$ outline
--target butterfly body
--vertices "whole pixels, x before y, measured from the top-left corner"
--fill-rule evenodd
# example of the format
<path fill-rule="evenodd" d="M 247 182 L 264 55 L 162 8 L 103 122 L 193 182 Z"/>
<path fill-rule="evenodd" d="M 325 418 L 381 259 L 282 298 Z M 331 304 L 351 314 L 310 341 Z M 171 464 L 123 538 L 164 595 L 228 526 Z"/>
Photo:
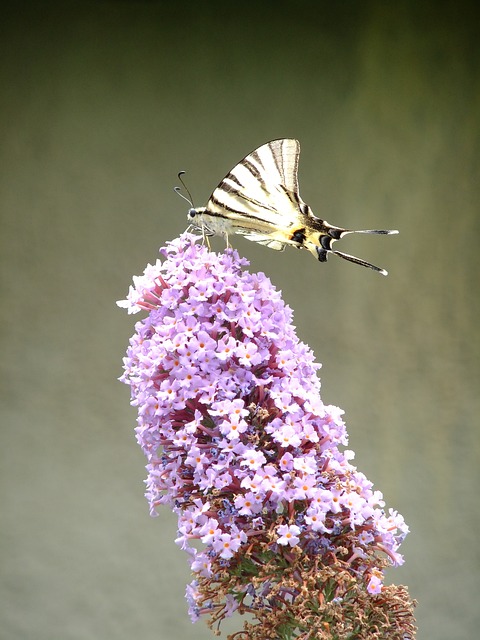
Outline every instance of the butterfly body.
<path fill-rule="evenodd" d="M 298 183 L 299 141 L 292 139 L 278 139 L 265 144 L 248 155 L 228 173 L 212 194 L 206 207 L 189 209 L 187 217 L 191 224 L 200 229 L 207 235 L 218 235 L 226 237 L 238 233 L 251 240 L 275 250 L 282 250 L 288 245 L 309 250 L 320 261 L 325 263 L 329 254 L 333 253 L 347 260 L 370 268 L 386 275 L 386 271 L 361 259 L 332 249 L 332 244 L 348 233 L 390 234 L 399 232 L 391 230 L 367 230 L 355 231 L 334 226 L 314 215 L 311 209 L 300 197 Z"/>

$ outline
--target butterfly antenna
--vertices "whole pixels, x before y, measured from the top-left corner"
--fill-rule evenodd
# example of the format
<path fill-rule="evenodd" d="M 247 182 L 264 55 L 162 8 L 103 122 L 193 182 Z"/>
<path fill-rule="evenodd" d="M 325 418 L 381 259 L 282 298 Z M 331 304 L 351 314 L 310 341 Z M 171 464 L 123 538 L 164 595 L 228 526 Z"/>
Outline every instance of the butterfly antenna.
<path fill-rule="evenodd" d="M 184 181 L 182 177 L 186 172 L 181 170 L 178 174 L 178 178 L 180 181 L 182 185 L 188 196 L 187 198 L 181 191 L 181 188 L 177 186 L 173 188 L 175 192 L 178 195 L 190 204 L 192 208 L 194 208 L 193 199 L 189 190 Z"/>
<path fill-rule="evenodd" d="M 192 211 L 195 215 L 197 212 L 194 207 L 193 200 L 191 194 L 182 177 L 186 172 L 181 170 L 178 174 L 178 178 L 182 185 L 188 196 L 188 197 L 181 193 L 181 187 L 174 187 L 175 193 L 189 203 L 191 207 L 190 211 Z M 207 243 L 209 249 L 210 249 L 210 245 L 208 237 L 205 232 L 205 228 L 202 223 L 201 229 L 203 241 Z M 187 231 L 194 228 L 199 229 L 194 225 L 188 225 Z"/>

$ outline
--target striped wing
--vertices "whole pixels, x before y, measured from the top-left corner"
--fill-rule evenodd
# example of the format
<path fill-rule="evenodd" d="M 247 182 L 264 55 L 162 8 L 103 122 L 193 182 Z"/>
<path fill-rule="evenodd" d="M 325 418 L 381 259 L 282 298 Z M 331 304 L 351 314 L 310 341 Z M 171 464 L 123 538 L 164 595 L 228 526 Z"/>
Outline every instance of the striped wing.
<path fill-rule="evenodd" d="M 298 179 L 297 175 L 300 150 L 299 141 L 292 139 L 278 139 L 265 144 L 249 154 L 231 170 L 214 191 L 207 204 L 205 214 L 226 217 L 236 232 L 243 235 L 248 239 L 278 250 L 283 249 L 291 227 L 298 224 L 303 217 L 300 207 L 302 203 L 298 191 Z"/>

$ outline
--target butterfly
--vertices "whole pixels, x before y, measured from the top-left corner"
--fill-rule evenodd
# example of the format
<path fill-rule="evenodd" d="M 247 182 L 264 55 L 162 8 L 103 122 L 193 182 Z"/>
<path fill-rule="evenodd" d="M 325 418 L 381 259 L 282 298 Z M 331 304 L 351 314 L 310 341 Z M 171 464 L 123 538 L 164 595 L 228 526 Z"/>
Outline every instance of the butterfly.
<path fill-rule="evenodd" d="M 301 146 L 297 140 L 285 138 L 268 142 L 250 153 L 229 172 L 213 192 L 208 201 L 206 207 L 190 208 L 186 217 L 192 226 L 199 229 L 207 236 L 217 235 L 225 237 L 228 244 L 228 235 L 241 234 L 247 239 L 276 250 L 284 250 L 286 245 L 307 249 L 321 262 L 325 262 L 331 253 L 344 259 L 387 275 L 387 271 L 364 260 L 332 248 L 334 242 L 351 233 L 378 234 L 386 235 L 397 234 L 398 230 L 352 230 L 335 226 L 315 216 L 310 207 L 300 198 L 298 180 L 298 166 Z"/>

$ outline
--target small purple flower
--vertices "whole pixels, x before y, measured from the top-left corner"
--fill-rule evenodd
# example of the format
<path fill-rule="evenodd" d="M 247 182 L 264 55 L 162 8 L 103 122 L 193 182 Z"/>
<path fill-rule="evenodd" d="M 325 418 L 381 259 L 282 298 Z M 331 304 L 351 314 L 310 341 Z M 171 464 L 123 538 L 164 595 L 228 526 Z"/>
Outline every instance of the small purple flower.
<path fill-rule="evenodd" d="M 348 442 L 341 409 L 322 403 L 316 365 L 312 351 L 298 339 L 292 323 L 292 313 L 266 275 L 247 272 L 247 262 L 230 249 L 219 256 L 198 243 L 199 237 L 186 233 L 160 250 L 166 261 L 148 265 L 143 276 L 135 278 L 126 300 L 118 303 L 132 314 L 145 309 L 149 315 L 136 324 L 124 362 L 122 381 L 131 386 L 131 403 L 138 408 L 137 439 L 147 459 L 147 496 L 153 516 L 160 504 L 168 504 L 178 517 L 178 544 L 188 553 L 195 578 L 186 591 L 192 621 L 205 614 L 218 623 L 235 610 L 252 614 L 258 625 L 245 624 L 244 638 L 277 637 L 315 638 L 344 637 L 368 637 L 368 629 L 383 628 L 384 637 L 403 639 L 414 638 L 412 604 L 402 587 L 383 587 L 383 568 L 404 562 L 397 549 L 409 529 L 397 511 L 384 512 L 383 497 L 351 463 L 353 452 L 340 450 Z M 355 615 L 355 607 L 362 607 L 362 616 Z M 323 635 L 326 623 L 333 634 Z M 299 629 L 309 629 L 308 635 L 299 634 Z"/>
<path fill-rule="evenodd" d="M 277 527 L 277 533 L 279 537 L 277 539 L 277 543 L 281 545 L 288 545 L 292 547 L 297 545 L 300 540 L 299 536 L 301 532 L 301 530 L 298 526 L 294 525 L 288 525 L 284 524 Z"/>
<path fill-rule="evenodd" d="M 381 593 L 383 584 L 383 576 L 381 572 L 376 571 L 372 571 L 372 574 L 368 583 L 367 589 L 370 594 L 377 594 Z"/>

